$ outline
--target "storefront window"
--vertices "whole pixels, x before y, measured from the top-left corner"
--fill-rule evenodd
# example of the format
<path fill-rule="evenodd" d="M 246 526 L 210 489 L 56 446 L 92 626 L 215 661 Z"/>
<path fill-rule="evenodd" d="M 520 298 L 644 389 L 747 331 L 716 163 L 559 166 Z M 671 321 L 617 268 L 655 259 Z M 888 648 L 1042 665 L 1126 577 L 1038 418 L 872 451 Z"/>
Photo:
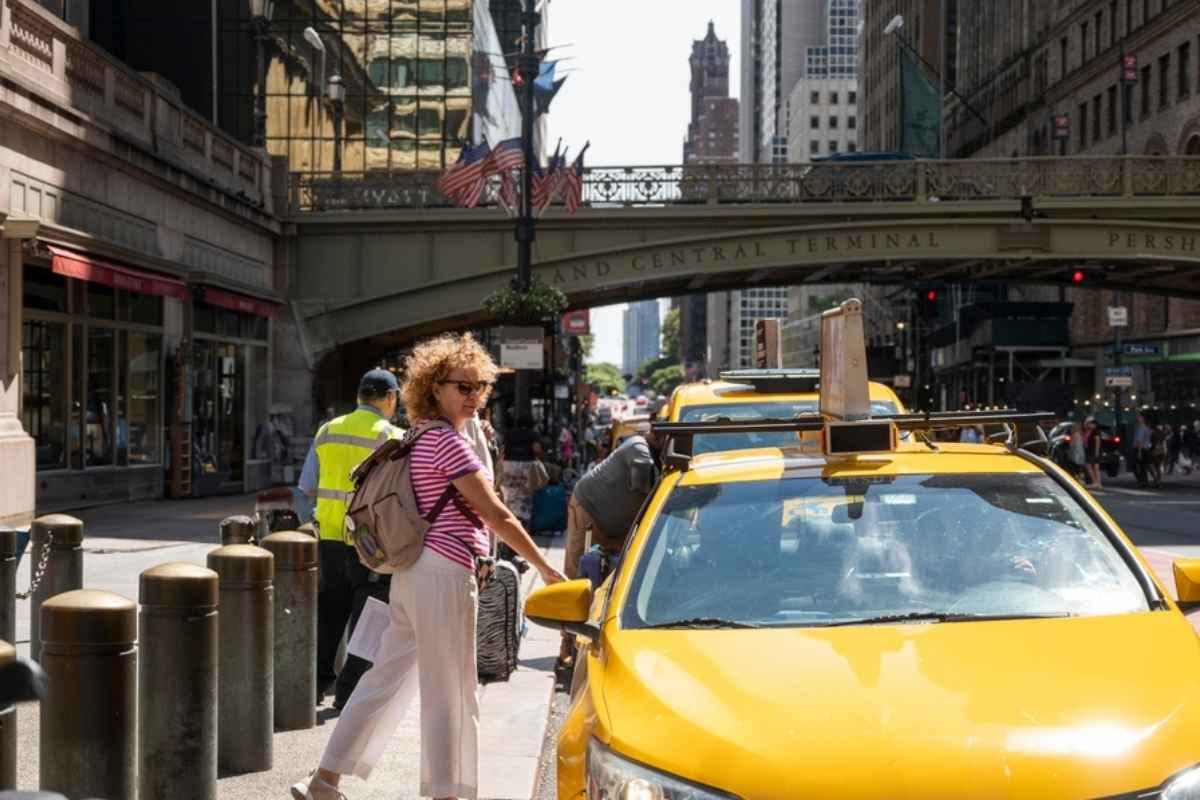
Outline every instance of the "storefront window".
<path fill-rule="evenodd" d="M 36 469 L 43 470 L 66 467 L 67 447 L 66 399 L 63 393 L 66 386 L 66 337 L 64 324 L 29 320 L 23 322 L 23 356 L 22 421 L 26 430 L 35 441 L 36 453 Z"/>
<path fill-rule="evenodd" d="M 24 290 L 23 302 L 26 309 L 61 313 L 68 313 L 68 287 L 67 278 L 57 274 L 46 268 L 26 263 L 23 270 Z"/>
<path fill-rule="evenodd" d="M 107 328 L 89 328 L 87 340 L 88 347 L 87 362 L 87 396 L 84 438 L 85 466 L 104 466 L 113 464 L 115 429 L 114 385 L 115 381 L 115 331 Z"/>
<path fill-rule="evenodd" d="M 195 343 L 193 369 L 193 472 L 202 475 L 215 475 L 223 482 L 241 482 L 244 463 L 244 364 L 237 345 L 201 340 Z"/>
<path fill-rule="evenodd" d="M 159 326 L 163 325 L 163 300 L 160 296 L 149 294 L 141 294 L 121 292 L 120 317 L 122 321 L 128 321 L 144 325 Z"/>
<path fill-rule="evenodd" d="M 115 290 L 102 284 L 91 282 L 86 283 L 87 313 L 89 317 L 100 319 L 115 319 L 116 303 Z"/>
<path fill-rule="evenodd" d="M 158 463 L 161 425 L 160 405 L 161 393 L 161 336 L 124 330 L 121 334 L 122 363 L 126 365 L 123 394 L 117 425 L 117 458 L 119 466 Z"/>
<path fill-rule="evenodd" d="M 83 468 L 82 438 L 81 434 L 83 423 L 83 392 L 85 372 L 84 365 L 83 326 L 77 323 L 72 325 L 72 341 L 70 353 L 72 378 L 72 386 L 71 409 L 68 436 L 71 468 L 78 470 Z"/>

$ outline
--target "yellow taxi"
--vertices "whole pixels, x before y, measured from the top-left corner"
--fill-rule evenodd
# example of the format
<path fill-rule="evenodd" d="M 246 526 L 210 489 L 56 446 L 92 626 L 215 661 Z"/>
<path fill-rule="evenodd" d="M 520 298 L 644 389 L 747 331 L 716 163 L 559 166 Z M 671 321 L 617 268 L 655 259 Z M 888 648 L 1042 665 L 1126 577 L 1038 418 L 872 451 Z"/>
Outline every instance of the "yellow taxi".
<path fill-rule="evenodd" d="M 787 419 L 818 412 L 820 371 L 813 369 L 747 369 L 721 372 L 718 379 L 683 384 L 676 388 L 665 406 L 665 419 L 672 422 L 694 422 L 718 420 L 743 421 L 770 419 Z M 743 431 L 700 435 L 695 441 L 696 453 L 741 449 L 753 447 L 795 444 L 795 432 L 753 433 Z M 888 385 L 871 381 L 868 385 L 871 412 L 878 415 L 905 413 L 904 405 Z"/>
<path fill-rule="evenodd" d="M 574 800 L 785 798 L 1200 798 L 1200 639 L 1138 552 L 1101 507 L 1065 473 L 1018 437 L 1045 416 L 997 412 L 875 415 L 868 413 L 865 385 L 839 386 L 851 377 L 823 380 L 821 415 L 786 421 L 660 423 L 671 468 L 653 490 L 613 575 L 596 589 L 585 579 L 542 588 L 527 599 L 526 613 L 534 622 L 575 632 L 586 644 L 577 659 L 577 684 L 557 741 L 558 798 Z M 697 454 L 693 445 L 703 436 L 739 430 L 749 433 L 793 432 L 792 445 Z M 931 432 L 978 424 L 1003 425 L 1010 435 L 1007 445 L 934 442 Z M 1200 560 L 1174 564 L 1181 602 L 1200 602 Z"/>

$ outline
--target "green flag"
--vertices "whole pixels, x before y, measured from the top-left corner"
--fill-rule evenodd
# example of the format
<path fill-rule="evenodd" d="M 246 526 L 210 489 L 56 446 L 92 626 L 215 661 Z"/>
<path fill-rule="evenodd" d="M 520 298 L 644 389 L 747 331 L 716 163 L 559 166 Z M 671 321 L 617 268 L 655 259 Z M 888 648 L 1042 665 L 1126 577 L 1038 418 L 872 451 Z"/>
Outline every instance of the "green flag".
<path fill-rule="evenodd" d="M 941 97 L 936 84 L 927 78 L 908 47 L 899 46 L 901 105 L 899 117 L 900 123 L 900 150 L 919 158 L 937 159 L 940 154 Z"/>

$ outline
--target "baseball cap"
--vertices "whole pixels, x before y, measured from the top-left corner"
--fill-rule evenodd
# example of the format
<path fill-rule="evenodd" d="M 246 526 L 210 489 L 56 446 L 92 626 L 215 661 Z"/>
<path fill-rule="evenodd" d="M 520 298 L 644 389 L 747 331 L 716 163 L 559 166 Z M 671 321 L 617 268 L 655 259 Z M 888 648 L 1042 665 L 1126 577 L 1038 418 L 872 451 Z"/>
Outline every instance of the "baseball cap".
<path fill-rule="evenodd" d="M 375 368 L 366 372 L 360 380 L 358 391 L 359 395 L 369 395 L 381 396 L 390 391 L 399 391 L 399 385 L 395 375 L 389 371 L 381 368 Z"/>

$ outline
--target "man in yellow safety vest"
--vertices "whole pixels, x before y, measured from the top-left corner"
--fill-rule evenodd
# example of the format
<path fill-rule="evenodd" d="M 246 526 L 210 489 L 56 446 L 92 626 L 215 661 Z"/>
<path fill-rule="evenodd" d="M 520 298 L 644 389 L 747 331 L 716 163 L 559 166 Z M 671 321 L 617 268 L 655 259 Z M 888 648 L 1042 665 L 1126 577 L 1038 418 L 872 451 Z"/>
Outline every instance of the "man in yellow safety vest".
<path fill-rule="evenodd" d="M 299 489 L 316 499 L 315 518 L 319 534 L 320 580 L 318 600 L 317 705 L 336 684 L 334 706 L 340 709 L 346 702 L 361 676 L 370 666 L 369 662 L 349 654 L 340 673 L 335 673 L 335 661 L 339 645 L 348 622 L 352 633 L 369 595 L 387 602 L 388 588 L 387 576 L 377 574 L 361 565 L 354 549 L 345 536 L 344 523 L 348 502 L 353 492 L 351 473 L 376 447 L 391 438 L 398 438 L 404 432 L 389 422 L 397 411 L 399 386 L 395 376 L 387 370 L 376 368 L 365 373 L 359 384 L 355 411 L 328 421 L 320 427 L 309 451 L 299 481 Z"/>

